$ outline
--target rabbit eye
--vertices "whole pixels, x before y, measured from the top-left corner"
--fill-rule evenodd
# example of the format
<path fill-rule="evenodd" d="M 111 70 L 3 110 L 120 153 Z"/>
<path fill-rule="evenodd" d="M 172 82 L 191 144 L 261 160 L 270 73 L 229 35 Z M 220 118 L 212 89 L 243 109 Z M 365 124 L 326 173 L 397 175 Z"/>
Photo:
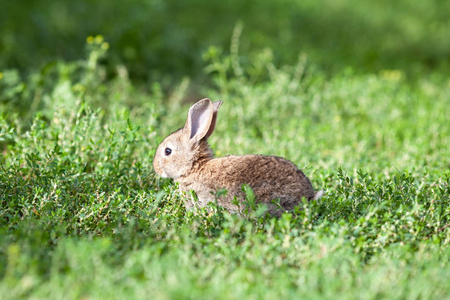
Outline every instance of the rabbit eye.
<path fill-rule="evenodd" d="M 164 152 L 166 156 L 170 155 L 172 152 L 173 151 L 169 148 L 165 148 Z"/>

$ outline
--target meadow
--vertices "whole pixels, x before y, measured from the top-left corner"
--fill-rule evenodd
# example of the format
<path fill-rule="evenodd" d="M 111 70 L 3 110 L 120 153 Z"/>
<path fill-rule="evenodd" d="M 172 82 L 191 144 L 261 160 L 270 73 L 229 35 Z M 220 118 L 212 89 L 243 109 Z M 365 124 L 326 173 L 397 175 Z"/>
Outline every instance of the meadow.
<path fill-rule="evenodd" d="M 260 1 L 258 8 L 240 1 L 207 4 L 202 1 L 128 1 L 113 6 L 106 0 L 53 3 L 42 1 L 7 2 L 0 16 L 0 299 L 274 299 L 450 299 L 450 38 L 450 24 L 445 14 L 447 1 L 370 1 L 364 5 L 357 1 Z M 184 125 L 189 105 L 204 97 L 223 101 L 216 128 L 210 142 L 216 156 L 256 153 L 286 157 L 304 171 L 317 189 L 323 189 L 326 195 L 318 202 L 304 202 L 294 211 L 273 219 L 258 209 L 236 216 L 213 204 L 195 212 L 187 210 L 173 180 L 157 178 L 151 163 L 158 143 L 170 133 Z M 17 16 L 25 15 L 36 27 L 22 26 Z"/>

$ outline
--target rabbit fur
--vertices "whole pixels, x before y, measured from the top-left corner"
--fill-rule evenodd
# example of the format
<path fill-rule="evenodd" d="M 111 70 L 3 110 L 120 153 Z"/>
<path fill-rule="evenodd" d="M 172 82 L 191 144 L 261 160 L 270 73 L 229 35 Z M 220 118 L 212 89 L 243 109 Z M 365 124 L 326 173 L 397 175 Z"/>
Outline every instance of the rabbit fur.
<path fill-rule="evenodd" d="M 214 158 L 213 153 L 207 142 L 215 128 L 218 110 L 223 101 L 213 102 L 209 99 L 205 98 L 194 104 L 189 110 L 188 117 L 184 127 L 170 134 L 158 147 L 153 162 L 154 170 L 159 176 L 171 178 L 178 182 L 180 191 L 186 194 L 185 203 L 189 209 L 196 206 L 203 207 L 210 202 L 215 201 L 231 213 L 239 213 L 246 206 L 234 204 L 236 199 L 240 202 L 244 201 L 245 194 L 242 190 L 242 185 L 247 184 L 253 191 L 257 201 L 266 204 L 271 215 L 279 216 L 285 211 L 291 210 L 301 202 L 302 196 L 309 200 L 318 199 L 323 196 L 323 191 L 315 192 L 308 178 L 291 162 L 283 158 L 274 156 L 254 155 L 237 156 L 233 155 L 218 158 Z M 221 189 L 226 189 L 226 193 L 217 198 L 215 193 Z M 190 194 L 191 189 L 196 193 L 197 199 Z M 273 200 L 280 201 L 275 204 Z"/>

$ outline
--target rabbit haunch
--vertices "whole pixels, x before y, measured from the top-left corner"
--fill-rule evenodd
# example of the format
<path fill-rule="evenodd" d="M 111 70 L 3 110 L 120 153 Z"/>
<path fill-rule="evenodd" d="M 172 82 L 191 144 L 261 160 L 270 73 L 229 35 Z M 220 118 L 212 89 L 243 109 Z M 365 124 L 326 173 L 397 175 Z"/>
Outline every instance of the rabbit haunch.
<path fill-rule="evenodd" d="M 268 205 L 269 213 L 279 216 L 286 210 L 291 210 L 301 202 L 302 196 L 309 200 L 321 198 L 323 191 L 315 192 L 308 178 L 291 162 L 283 158 L 274 156 L 252 155 L 236 156 L 232 155 L 215 159 L 206 139 L 214 132 L 217 116 L 217 112 L 222 102 L 220 101 L 212 103 L 209 99 L 201 99 L 190 108 L 185 126 L 171 134 L 158 146 L 153 163 L 155 171 L 159 176 L 171 178 L 178 182 L 181 192 L 187 192 L 193 190 L 197 196 L 198 200 L 187 195 L 186 206 L 191 207 L 198 206 L 202 207 L 211 201 L 215 201 L 232 213 L 237 212 L 245 206 L 233 204 L 235 197 L 242 202 L 245 197 L 242 187 L 245 183 L 251 187 L 258 201 Z M 216 199 L 216 192 L 221 189 L 226 189 L 227 193 Z M 273 204 L 273 199 L 279 204 Z"/>

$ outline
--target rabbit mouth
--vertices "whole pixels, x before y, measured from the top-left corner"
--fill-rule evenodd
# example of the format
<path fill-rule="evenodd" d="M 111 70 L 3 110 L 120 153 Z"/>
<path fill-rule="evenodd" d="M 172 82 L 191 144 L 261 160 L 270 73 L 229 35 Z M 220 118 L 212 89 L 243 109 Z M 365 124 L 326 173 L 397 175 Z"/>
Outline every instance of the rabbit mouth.
<path fill-rule="evenodd" d="M 156 174 L 163 178 L 167 178 L 169 177 L 166 172 L 167 171 L 163 170 L 160 164 L 160 163 L 156 158 L 153 162 L 153 164 L 154 170 Z"/>
<path fill-rule="evenodd" d="M 158 162 L 158 168 L 157 172 L 159 176 L 163 178 L 167 178 L 169 177 L 165 170 L 161 168 L 160 164 Z"/>

